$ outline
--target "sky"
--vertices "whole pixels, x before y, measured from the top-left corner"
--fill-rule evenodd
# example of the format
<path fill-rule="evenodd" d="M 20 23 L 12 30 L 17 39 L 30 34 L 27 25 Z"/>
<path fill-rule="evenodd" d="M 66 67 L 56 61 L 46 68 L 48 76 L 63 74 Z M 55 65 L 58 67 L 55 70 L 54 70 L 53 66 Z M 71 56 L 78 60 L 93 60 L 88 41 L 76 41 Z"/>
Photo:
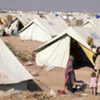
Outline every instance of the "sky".
<path fill-rule="evenodd" d="M 74 12 L 72 11 L 77 12 L 75 11 L 82 12 L 84 11 L 89 12 L 100 12 L 100 0 L 0 0 L 0 8 L 5 9 L 9 9 L 24 10 L 30 11 L 33 10 L 48 11 L 69 11 Z"/>

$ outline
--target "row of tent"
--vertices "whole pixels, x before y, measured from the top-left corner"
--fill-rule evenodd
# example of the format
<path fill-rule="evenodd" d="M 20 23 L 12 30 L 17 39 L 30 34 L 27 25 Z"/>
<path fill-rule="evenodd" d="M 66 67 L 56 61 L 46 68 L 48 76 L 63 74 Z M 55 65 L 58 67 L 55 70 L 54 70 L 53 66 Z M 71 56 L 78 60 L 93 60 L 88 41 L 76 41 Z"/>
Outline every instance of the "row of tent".
<path fill-rule="evenodd" d="M 37 18 L 35 19 L 27 25 L 21 30 L 20 29 L 19 33 L 21 40 L 35 40 L 43 42 L 45 42 L 49 40 L 53 37 L 57 36 L 59 34 L 68 27 L 65 21 L 60 18 L 52 19 L 47 19 L 49 20 L 45 19 Z"/>
<path fill-rule="evenodd" d="M 22 22 L 19 18 L 15 18 L 6 29 L 5 29 L 7 33 L 11 33 L 11 31 L 16 29 L 19 35 L 20 35 L 20 39 L 23 40 L 34 40 L 38 41 L 45 42 L 59 34 L 63 32 L 68 26 L 64 20 L 60 17 L 55 18 L 51 19 L 53 18 L 49 19 L 51 18 L 47 19 L 38 17 L 40 16 L 35 16 L 31 22 L 30 22 L 26 25 L 23 23 Z M 92 18 L 93 19 L 86 20 L 82 26 L 82 27 L 86 27 L 89 28 L 87 27 L 96 28 L 94 29 L 99 31 L 100 30 L 99 27 L 96 27 L 100 25 L 100 21 L 99 21 L 100 19 Z"/>
<path fill-rule="evenodd" d="M 48 40 L 52 41 L 52 40 L 56 41 L 56 42 L 60 39 L 54 40 L 55 39 L 61 35 L 62 34 L 64 34 L 65 37 L 65 34 L 69 35 L 70 40 L 69 38 L 69 40 L 62 39 L 58 42 L 58 46 L 56 43 L 55 44 L 53 48 L 53 44 L 50 41 L 50 46 L 50 51 L 53 51 L 51 52 L 50 53 L 48 49 L 46 49 L 48 51 L 45 52 L 45 50 L 40 50 L 41 46 L 39 49 L 42 53 L 39 52 L 37 55 L 36 59 L 37 65 L 42 66 L 44 65 L 49 66 L 56 66 L 65 67 L 69 56 L 70 50 L 70 48 L 69 46 L 71 42 L 71 38 L 78 40 L 78 43 L 87 55 L 87 56 L 90 60 L 93 65 L 92 56 L 94 51 L 95 53 L 96 48 L 93 48 L 92 51 L 90 47 L 87 43 L 87 40 L 89 36 L 93 38 L 95 45 L 96 43 L 95 47 L 98 47 L 100 45 L 98 41 L 99 41 L 99 27 L 95 27 L 97 26 L 95 25 L 99 26 L 100 21 L 98 20 L 100 19 L 93 19 L 89 20 L 83 24 L 84 25 L 80 27 L 76 27 L 72 28 L 68 27 L 66 23 L 60 18 L 52 19 L 48 19 L 35 18 L 33 21 L 28 24 L 18 32 L 20 36 L 21 40 L 35 40 L 43 42 L 49 41 Z M 65 42 L 60 42 L 63 41 L 61 40 L 66 41 L 65 43 L 68 43 L 67 46 L 66 47 L 61 45 L 65 44 L 63 43 Z M 59 54 L 59 50 L 60 51 L 62 50 L 63 54 L 61 54 L 61 51 L 59 57 L 57 54 Z M 64 57 L 65 52 L 68 54 Z M 49 45 L 48 42 L 46 43 L 48 47 Z M 46 46 L 43 45 L 42 49 L 43 47 L 47 48 Z M 62 47 L 63 47 L 65 51 L 66 52 L 63 51 Z M 68 49 L 65 48 L 68 46 L 69 47 Z M 46 55 L 48 54 L 48 56 L 43 56 L 46 54 Z M 86 53 L 90 51 L 92 52 L 88 53 Z M 60 58 L 61 59 L 61 58 L 63 59 L 59 61 Z M 58 60 L 57 61 L 54 62 L 54 60 Z M 51 44 L 52 44 L 52 48 L 51 48 Z M 67 39 L 68 37 L 68 36 L 66 37 Z M 59 48 L 58 49 L 58 50 L 55 49 Z M 69 51 L 67 51 L 65 50 L 69 50 Z M 53 60 L 52 58 L 54 56 Z M 64 38 L 63 35 L 62 37 Z M 54 55 L 52 54 L 53 53 L 54 53 Z M 57 46 L 56 48 L 56 44 Z M 36 51 L 38 51 L 37 49 Z M 57 66 L 56 64 L 57 62 Z M 75 35 L 76 34 L 78 35 Z M 61 47 L 61 50 L 60 49 Z M 91 55 L 88 55 L 89 54 Z M 55 64 L 52 64 L 53 63 Z"/>
<path fill-rule="evenodd" d="M 73 52 L 73 53 L 74 55 L 78 53 L 80 57 L 80 52 L 83 51 L 92 64 L 94 64 L 92 58 L 92 56 L 98 46 L 100 46 L 100 40 L 99 27 L 96 27 L 96 25 L 99 26 L 99 19 L 93 19 L 89 20 L 82 25 L 84 26 L 78 27 L 68 27 L 66 23 L 59 17 L 52 19 L 43 19 L 39 17 L 38 17 L 34 19 L 28 24 L 24 27 L 24 24 L 17 18 L 14 20 L 13 21 L 8 27 L 9 30 L 18 28 L 17 29 L 18 33 L 22 41 L 23 40 L 35 40 L 43 42 L 47 42 L 33 52 L 38 52 L 36 57 L 36 61 L 37 65 L 42 66 L 47 65 L 45 66 L 51 67 L 52 65 L 53 69 L 55 67 L 61 67 L 65 68 L 67 63 L 70 52 Z M 1 79 L 1 84 L 10 84 L 17 83 L 21 82 L 25 80 L 31 79 L 33 78 L 24 68 L 3 42 L 4 41 L 0 40 L 0 44 L 1 52 L 0 56 L 1 62 L 0 61 L 2 68 L 1 66 L 1 71 L 2 73 L 6 73 L 8 77 L 7 79 Z M 88 37 L 92 37 L 94 42 L 94 46 L 93 49 L 91 49 L 87 42 Z M 76 53 L 75 50 L 78 51 L 78 49 L 80 49 L 76 47 L 80 47 L 83 50 L 79 50 L 80 51 Z M 75 47 L 72 46 L 75 45 L 77 44 L 77 46 Z M 20 75 L 21 77 L 19 78 L 18 76 Z M 76 57 L 77 58 L 78 54 Z"/>
<path fill-rule="evenodd" d="M 2 90 L 6 91 L 13 88 L 19 90 L 27 89 L 27 82 L 28 80 L 32 80 L 34 79 L 33 77 L 25 68 L 18 60 L 15 56 L 5 44 L 0 38 L 0 67 L 1 65 L 0 70 L 0 90 Z M 9 25 L 5 30 L 7 30 L 7 29 L 11 30 L 11 28 L 16 28 L 16 26 L 18 27 L 18 31 L 22 28 L 24 28 L 21 26 L 23 26 L 22 22 L 19 20 L 17 19 L 19 18 L 15 18 Z M 5 15 L 0 15 L 0 30 L 2 30 L 2 25 L 4 25 L 7 19 L 6 20 L 6 15 L 4 14 Z M 15 23 L 15 24 L 12 23 L 16 22 Z M 19 27 L 20 25 L 21 27 Z"/>
<path fill-rule="evenodd" d="M 59 17 L 54 19 L 45 19 L 38 17 L 37 17 L 33 19 L 30 23 L 25 26 L 21 21 L 19 18 L 15 18 L 9 25 L 9 26 L 5 28 L 6 33 L 8 33 L 8 34 L 12 32 L 12 30 L 16 30 L 17 32 L 20 36 L 21 40 L 34 40 L 38 41 L 45 42 L 52 38 L 53 37 L 54 37 L 60 33 L 68 27 L 68 25 L 66 23 L 63 19 Z"/>
<path fill-rule="evenodd" d="M 77 61 L 84 62 L 86 62 L 83 60 L 88 59 L 88 62 L 86 63 L 90 62 L 93 66 L 94 64 L 92 57 L 94 53 L 95 52 L 97 47 L 100 46 L 100 35 L 99 31 L 96 30 L 92 28 L 78 27 L 69 27 L 65 30 L 60 34 L 59 34 L 55 37 L 44 44 L 35 50 L 33 51 L 36 52 L 37 52 L 36 58 L 36 62 L 38 66 L 47 66 L 49 68 L 60 67 L 65 68 L 69 57 L 70 53 L 74 55 Z M 88 41 L 89 36 L 90 37 L 93 39 L 93 43 L 92 48 L 90 46 L 87 41 Z"/>
<path fill-rule="evenodd" d="M 11 89 L 12 88 L 22 89 L 23 87 L 26 88 L 26 81 L 28 80 L 35 79 L 31 75 L 18 60 L 5 44 L 0 38 L 0 50 L 1 48 L 0 57 L 0 66 L 1 64 L 0 73 L 1 73 L 7 77 L 3 78 L 0 78 L 1 81 L 0 82 L 1 86 L 0 84 L 0 89 L 7 90 Z M 6 31 L 11 32 L 12 29 L 17 29 L 17 30 L 20 34 L 21 32 L 20 37 L 23 32 L 26 34 L 24 36 L 22 35 L 22 39 L 31 40 L 36 40 L 41 41 L 43 42 L 48 40 L 55 36 L 59 33 L 63 31 L 66 27 L 66 23 L 60 18 L 51 20 L 47 20 L 39 18 L 35 19 L 24 28 L 24 24 L 17 18 L 15 18 L 9 25 L 6 29 Z M 36 36 L 37 34 L 36 38 L 32 37 L 32 36 L 34 32 Z M 37 36 L 40 37 L 38 40 Z M 46 36 L 48 37 L 45 37 Z"/>
<path fill-rule="evenodd" d="M 39 19 L 35 19 L 19 32 L 21 40 L 35 40 L 43 42 L 47 42 L 42 46 L 40 47 L 36 50 L 33 52 L 37 52 L 36 61 L 37 65 L 40 66 L 45 66 L 43 65 L 50 67 L 61 67 L 65 68 L 67 63 L 70 52 L 73 52 L 74 55 L 77 57 L 79 62 L 80 60 L 80 59 L 84 60 L 84 57 L 83 59 L 78 57 L 77 56 L 81 56 L 83 50 L 83 55 L 86 55 L 87 59 L 90 60 L 91 64 L 94 65 L 92 58 L 93 54 L 96 50 L 97 47 L 100 46 L 100 36 L 99 32 L 100 32 L 99 26 L 100 24 L 100 20 L 95 18 L 90 19 L 85 22 L 81 27 L 68 27 L 67 25 L 62 19 L 58 18 L 51 21 L 47 20 L 46 23 L 42 21 L 38 18 Z M 91 37 L 92 38 L 94 43 L 93 42 L 93 47 L 92 50 L 90 46 L 87 42 L 89 37 Z M 73 45 L 76 45 L 76 47 L 71 46 Z M 74 52 L 73 51 L 77 50 L 76 52 Z M 79 55 L 75 55 L 78 53 Z M 58 24 L 55 23 L 59 22 L 58 23 Z M 79 47 L 81 47 L 80 48 L 76 48 Z M 74 41 L 76 42 L 71 42 Z M 49 25 L 48 23 L 49 21 Z M 49 37 L 48 35 L 49 33 Z M 81 50 L 79 49 L 81 48 Z M 79 52 L 77 52 L 78 50 Z M 46 39 L 48 40 L 45 40 Z"/>

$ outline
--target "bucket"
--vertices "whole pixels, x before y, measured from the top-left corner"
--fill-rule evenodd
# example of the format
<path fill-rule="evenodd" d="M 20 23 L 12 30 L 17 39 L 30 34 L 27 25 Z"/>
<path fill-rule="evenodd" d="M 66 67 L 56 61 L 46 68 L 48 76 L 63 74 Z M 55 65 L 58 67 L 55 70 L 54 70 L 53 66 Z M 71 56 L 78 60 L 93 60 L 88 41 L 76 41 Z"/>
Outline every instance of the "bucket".
<path fill-rule="evenodd" d="M 58 90 L 57 93 L 60 94 L 65 94 L 65 91 L 63 90 Z"/>

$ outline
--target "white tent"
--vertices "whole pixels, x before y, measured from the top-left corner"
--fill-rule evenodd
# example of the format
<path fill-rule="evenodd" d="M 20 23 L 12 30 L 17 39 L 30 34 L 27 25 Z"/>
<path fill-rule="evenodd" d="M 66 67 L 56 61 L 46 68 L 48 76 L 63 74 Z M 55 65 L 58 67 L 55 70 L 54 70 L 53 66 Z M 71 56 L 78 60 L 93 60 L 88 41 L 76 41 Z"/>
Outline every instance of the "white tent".
<path fill-rule="evenodd" d="M 5 31 L 8 33 L 11 33 L 11 31 L 16 29 L 17 32 L 23 28 L 24 26 L 22 22 L 17 18 L 15 18 L 6 29 Z"/>
<path fill-rule="evenodd" d="M 89 60 L 90 60 L 92 64 L 94 64 L 92 58 L 93 53 L 95 52 L 96 48 L 91 49 L 87 42 L 87 40 L 89 36 L 93 38 L 95 47 L 96 47 L 100 46 L 100 35 L 91 28 L 82 28 L 76 27 L 74 28 L 70 27 L 63 32 L 51 40 L 47 42 L 43 45 L 34 51 L 34 52 L 38 52 L 36 56 L 36 62 L 38 66 L 48 66 L 57 67 L 61 67 L 65 68 L 67 63 L 71 48 L 72 43 L 71 42 L 72 39 L 76 41 L 80 47 L 80 49 L 81 47 L 83 52 L 84 50 L 84 52 Z M 82 58 L 83 54 L 82 56 L 80 56 L 82 60 Z M 77 56 L 78 56 L 77 52 L 76 55 Z"/>
<path fill-rule="evenodd" d="M 83 27 L 85 27 L 96 28 L 100 26 L 100 19 L 92 18 L 90 19 L 85 22 L 84 21 Z"/>
<path fill-rule="evenodd" d="M 39 15 L 32 13 L 34 14 L 30 13 L 27 12 L 25 13 L 14 15 L 25 25 L 26 25 L 30 22 L 35 18 L 38 18 L 39 16 Z"/>
<path fill-rule="evenodd" d="M 21 40 L 35 40 L 43 42 L 47 41 L 58 34 L 65 30 L 67 27 L 67 25 L 65 21 L 60 18 L 52 19 L 48 19 L 36 18 L 38 19 L 34 19 L 33 21 L 20 31 L 19 30 Z"/>
<path fill-rule="evenodd" d="M 48 13 L 44 14 L 44 18 L 45 17 L 48 19 L 53 19 L 60 18 L 60 16 L 61 15 L 57 14 L 59 16 L 56 16 L 56 14 L 52 12 L 50 13 Z"/>
<path fill-rule="evenodd" d="M 0 67 L 1 65 L 0 70 L 0 76 L 1 74 L 2 73 L 8 77 L 4 78 L 0 77 L 0 84 L 5 84 L 5 85 L 18 83 L 32 79 L 34 78 L 29 74 L 29 73 L 17 59 L 13 54 L 4 43 L 0 38 Z"/>

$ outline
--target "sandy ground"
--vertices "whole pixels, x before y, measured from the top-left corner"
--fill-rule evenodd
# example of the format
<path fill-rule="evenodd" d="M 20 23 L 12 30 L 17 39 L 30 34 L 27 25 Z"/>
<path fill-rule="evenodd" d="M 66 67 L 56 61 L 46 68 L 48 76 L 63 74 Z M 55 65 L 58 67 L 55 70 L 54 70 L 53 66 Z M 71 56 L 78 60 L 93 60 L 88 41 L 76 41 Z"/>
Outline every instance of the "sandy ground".
<path fill-rule="evenodd" d="M 32 95 L 36 92 L 37 92 L 36 90 L 32 92 L 27 91 L 23 91 L 22 93 L 14 95 L 9 97 L 9 99 L 8 98 L 8 97 L 1 98 L 0 100 L 66 100 L 66 99 L 71 100 L 100 100 L 100 96 L 92 96 L 90 93 L 90 91 L 88 87 L 90 80 L 90 75 L 93 70 L 92 68 L 84 66 L 85 67 L 80 68 L 76 70 L 75 69 L 76 78 L 77 80 L 81 80 L 84 81 L 85 84 L 87 84 L 87 89 L 86 87 L 85 92 L 77 92 L 73 95 L 67 95 L 69 94 L 61 95 L 56 95 L 58 96 L 51 98 L 50 96 L 50 99 L 44 98 L 46 99 L 40 99 L 42 98 L 37 99 Z M 56 68 L 51 71 L 45 71 L 45 68 L 43 68 L 40 72 L 38 76 L 34 76 L 40 69 L 40 67 L 36 66 L 36 62 L 34 61 L 33 60 L 33 65 L 29 66 L 26 66 L 26 63 L 28 62 L 23 62 L 23 64 L 28 71 L 32 74 L 35 79 L 34 80 L 37 85 L 39 85 L 39 87 L 44 91 L 40 92 L 41 93 L 45 91 L 46 91 L 46 93 L 52 89 L 56 92 L 58 91 L 56 90 L 62 90 L 66 89 L 64 87 L 64 69 L 60 68 Z M 17 35 L 17 37 L 13 36 L 9 36 L 11 37 L 1 37 L 2 40 L 8 42 L 13 48 L 21 51 L 22 50 L 26 51 L 24 50 L 31 52 L 35 49 L 39 47 L 39 46 L 43 44 L 43 43 L 35 41 L 21 41 Z M 86 93 L 87 95 L 88 96 L 84 96 L 81 94 Z"/>

